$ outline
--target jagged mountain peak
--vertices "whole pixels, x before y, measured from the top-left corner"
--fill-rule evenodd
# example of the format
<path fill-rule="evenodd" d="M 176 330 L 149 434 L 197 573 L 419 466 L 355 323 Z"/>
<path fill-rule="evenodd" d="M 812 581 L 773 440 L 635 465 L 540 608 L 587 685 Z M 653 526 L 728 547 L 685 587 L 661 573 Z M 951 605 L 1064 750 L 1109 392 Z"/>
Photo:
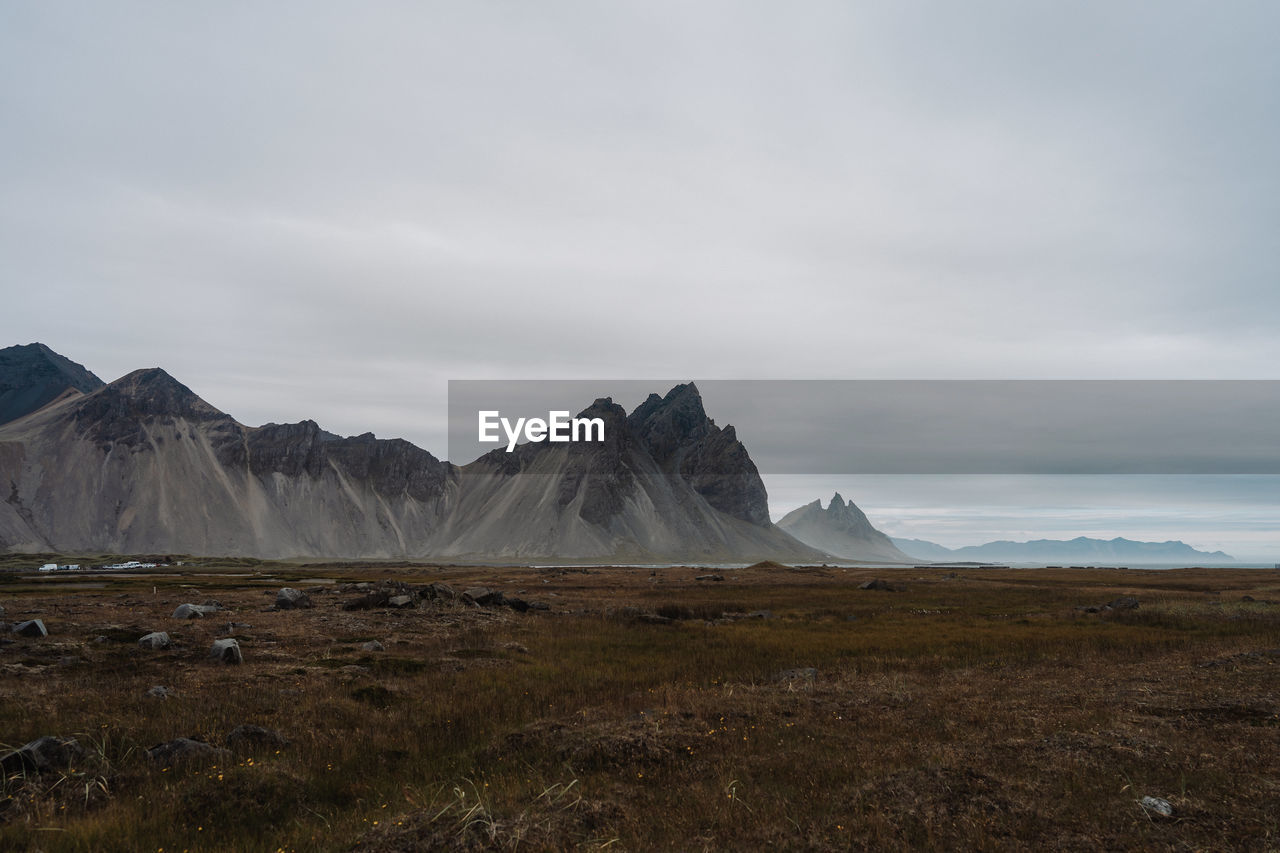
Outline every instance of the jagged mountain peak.
<path fill-rule="evenodd" d="M 778 526 L 805 543 L 846 559 L 897 562 L 909 562 L 911 558 L 896 547 L 885 534 L 874 527 L 864 513 L 853 502 L 844 500 L 840 493 L 836 492 L 825 510 L 821 498 L 796 509 L 779 519 Z"/>

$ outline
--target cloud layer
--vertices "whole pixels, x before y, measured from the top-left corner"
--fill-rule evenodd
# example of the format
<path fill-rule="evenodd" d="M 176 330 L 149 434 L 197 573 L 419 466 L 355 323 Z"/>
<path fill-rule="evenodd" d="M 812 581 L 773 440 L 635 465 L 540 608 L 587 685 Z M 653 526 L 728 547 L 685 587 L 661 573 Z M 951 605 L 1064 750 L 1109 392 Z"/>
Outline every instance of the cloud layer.
<path fill-rule="evenodd" d="M 42 340 L 109 379 L 141 366 L 161 365 L 246 423 L 314 418 L 337 432 L 403 436 L 442 454 L 448 378 L 1277 378 L 1280 261 L 1272 231 L 1280 219 L 1278 7 L 1269 3 L 908 3 L 607 3 L 224 3 L 215 8 L 154 2 L 6 4 L 0 11 L 0 235 L 6 344 Z"/>

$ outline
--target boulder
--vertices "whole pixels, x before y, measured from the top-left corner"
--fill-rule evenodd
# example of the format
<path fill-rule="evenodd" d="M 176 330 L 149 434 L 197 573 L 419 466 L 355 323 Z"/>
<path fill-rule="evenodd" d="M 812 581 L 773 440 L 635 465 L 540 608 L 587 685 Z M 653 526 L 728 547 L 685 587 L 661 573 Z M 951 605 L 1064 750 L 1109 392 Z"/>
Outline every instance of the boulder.
<path fill-rule="evenodd" d="M 211 646 L 209 656 L 213 659 L 226 664 L 243 664 L 243 654 L 236 639 L 216 639 Z"/>
<path fill-rule="evenodd" d="M 304 592 L 291 588 L 281 588 L 276 595 L 275 606 L 281 610 L 288 610 L 309 608 L 313 607 L 310 597 Z"/>
<path fill-rule="evenodd" d="M 387 599 L 387 606 L 398 609 L 412 608 L 414 605 L 414 599 L 409 595 L 400 594 Z"/>
<path fill-rule="evenodd" d="M 433 582 L 426 588 L 428 595 L 438 600 L 451 601 L 457 599 L 457 594 L 452 587 L 447 584 L 440 582 Z"/>
<path fill-rule="evenodd" d="M 7 775 L 13 773 L 38 773 L 54 769 L 63 769 L 71 767 L 87 758 L 88 753 L 75 739 L 50 736 L 44 736 L 0 757 L 0 771 Z"/>
<path fill-rule="evenodd" d="M 143 648 L 155 650 L 160 650 L 169 649 L 172 645 L 171 639 L 167 632 L 152 632 L 145 635 L 138 640 L 138 644 Z"/>
<path fill-rule="evenodd" d="M 170 687 L 157 685 L 150 688 L 145 692 L 144 696 L 148 698 L 163 699 L 168 699 L 178 696 L 177 691 Z"/>
<path fill-rule="evenodd" d="M 284 735 L 277 731 L 264 728 L 256 725 L 244 724 L 235 727 L 228 735 L 226 741 L 228 747 L 236 751 L 244 751 L 256 749 L 278 749 L 288 745 L 289 741 Z"/>
<path fill-rule="evenodd" d="M 14 624 L 12 628 L 12 632 L 24 637 L 39 638 L 45 637 L 49 634 L 41 619 L 35 619 Z"/>
<path fill-rule="evenodd" d="M 378 641 L 374 640 L 363 643 L 361 647 L 362 651 L 377 652 L 385 651 L 385 647 Z"/>
<path fill-rule="evenodd" d="M 178 606 L 172 614 L 170 618 L 181 619 L 189 619 L 202 618 L 207 615 L 219 611 L 222 607 L 204 604 L 201 605 L 185 603 Z"/>
<path fill-rule="evenodd" d="M 158 744 L 146 750 L 148 758 L 163 766 L 169 767 L 186 760 L 205 760 L 219 758 L 229 754 L 226 750 L 215 747 L 209 743 L 192 738 L 183 737 Z"/>
<path fill-rule="evenodd" d="M 1107 607 L 1112 610 L 1126 610 L 1137 609 L 1139 606 L 1138 598 L 1131 596 L 1123 596 L 1112 601 Z"/>
<path fill-rule="evenodd" d="M 497 606 L 503 604 L 504 596 L 502 592 L 481 586 L 465 589 L 460 598 L 465 602 L 470 602 L 480 606 Z"/>
<path fill-rule="evenodd" d="M 861 590 L 892 591 L 896 591 L 894 587 L 887 582 L 880 579 L 873 580 L 864 582 L 857 587 Z"/>

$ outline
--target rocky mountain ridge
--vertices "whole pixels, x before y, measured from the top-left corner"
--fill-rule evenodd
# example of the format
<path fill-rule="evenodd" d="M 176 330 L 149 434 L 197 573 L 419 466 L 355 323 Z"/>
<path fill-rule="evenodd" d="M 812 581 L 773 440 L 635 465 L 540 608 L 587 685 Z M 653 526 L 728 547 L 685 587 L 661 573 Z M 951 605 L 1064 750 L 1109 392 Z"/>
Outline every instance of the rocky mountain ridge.
<path fill-rule="evenodd" d="M 166 552 L 273 557 L 446 557 L 462 560 L 626 560 L 643 561 L 822 560 L 826 555 L 799 542 L 770 523 L 764 484 L 732 427 L 718 427 L 705 413 L 696 385 L 678 385 L 664 397 L 653 395 L 629 415 L 609 398 L 598 399 L 582 415 L 606 419 L 605 443 L 523 444 L 515 452 L 495 451 L 459 468 L 406 441 L 378 439 L 371 434 L 343 438 L 326 432 L 313 421 L 247 427 L 209 404 L 160 368 L 148 368 L 89 391 L 66 394 L 0 427 L 0 481 L 9 495 L 0 508 L 0 549 L 17 551 Z"/>
<path fill-rule="evenodd" d="M 36 411 L 65 394 L 89 393 L 102 387 L 104 383 L 81 365 L 67 359 L 39 342 L 26 345 L 0 349 L 0 425 L 15 420 Z"/>

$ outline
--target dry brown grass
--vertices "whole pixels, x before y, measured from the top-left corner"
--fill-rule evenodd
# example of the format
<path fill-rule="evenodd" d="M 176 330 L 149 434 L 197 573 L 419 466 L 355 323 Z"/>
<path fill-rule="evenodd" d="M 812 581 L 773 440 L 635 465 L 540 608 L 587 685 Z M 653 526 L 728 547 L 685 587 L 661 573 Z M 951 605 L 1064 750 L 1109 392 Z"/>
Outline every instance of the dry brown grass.
<path fill-rule="evenodd" d="M 132 578 L 25 580 L 6 575 L 0 594 L 7 621 L 40 616 L 52 636 L 0 646 L 0 741 L 14 747 L 44 734 L 75 736 L 92 752 L 84 767 L 4 780 L 0 849 L 82 850 L 757 849 L 1280 849 L 1280 605 L 1242 599 L 1280 600 L 1280 574 L 1268 571 L 963 570 L 959 573 L 757 567 L 724 573 L 725 582 L 694 581 L 695 569 L 518 569 L 301 567 L 276 564 L 255 576 L 253 565 L 193 566 Z M 324 577 L 488 584 L 553 604 L 549 614 L 431 605 L 408 611 L 342 611 L 340 594 L 317 592 L 312 611 L 264 612 L 276 588 Z M 145 758 L 145 747 L 183 735 L 221 743 L 242 722 L 280 730 L 292 743 L 163 770 Z M 228 668 L 205 660 L 206 649 L 236 621 L 246 665 Z M 177 603 L 219 599 L 233 614 L 185 623 L 168 618 Z M 170 652 L 143 652 L 134 641 L 148 630 L 168 630 L 179 646 Z M 1086 615 L 1075 608 L 1133 594 L 1140 609 Z M 1151 815 L 1136 802 L 1146 794 L 1171 801 L 1174 818 Z M 879 575 L 901 591 L 857 590 L 858 583 Z M 156 683 L 179 691 L 168 701 L 143 696 Z M 370 638 L 385 644 L 383 653 L 359 649 Z"/>

